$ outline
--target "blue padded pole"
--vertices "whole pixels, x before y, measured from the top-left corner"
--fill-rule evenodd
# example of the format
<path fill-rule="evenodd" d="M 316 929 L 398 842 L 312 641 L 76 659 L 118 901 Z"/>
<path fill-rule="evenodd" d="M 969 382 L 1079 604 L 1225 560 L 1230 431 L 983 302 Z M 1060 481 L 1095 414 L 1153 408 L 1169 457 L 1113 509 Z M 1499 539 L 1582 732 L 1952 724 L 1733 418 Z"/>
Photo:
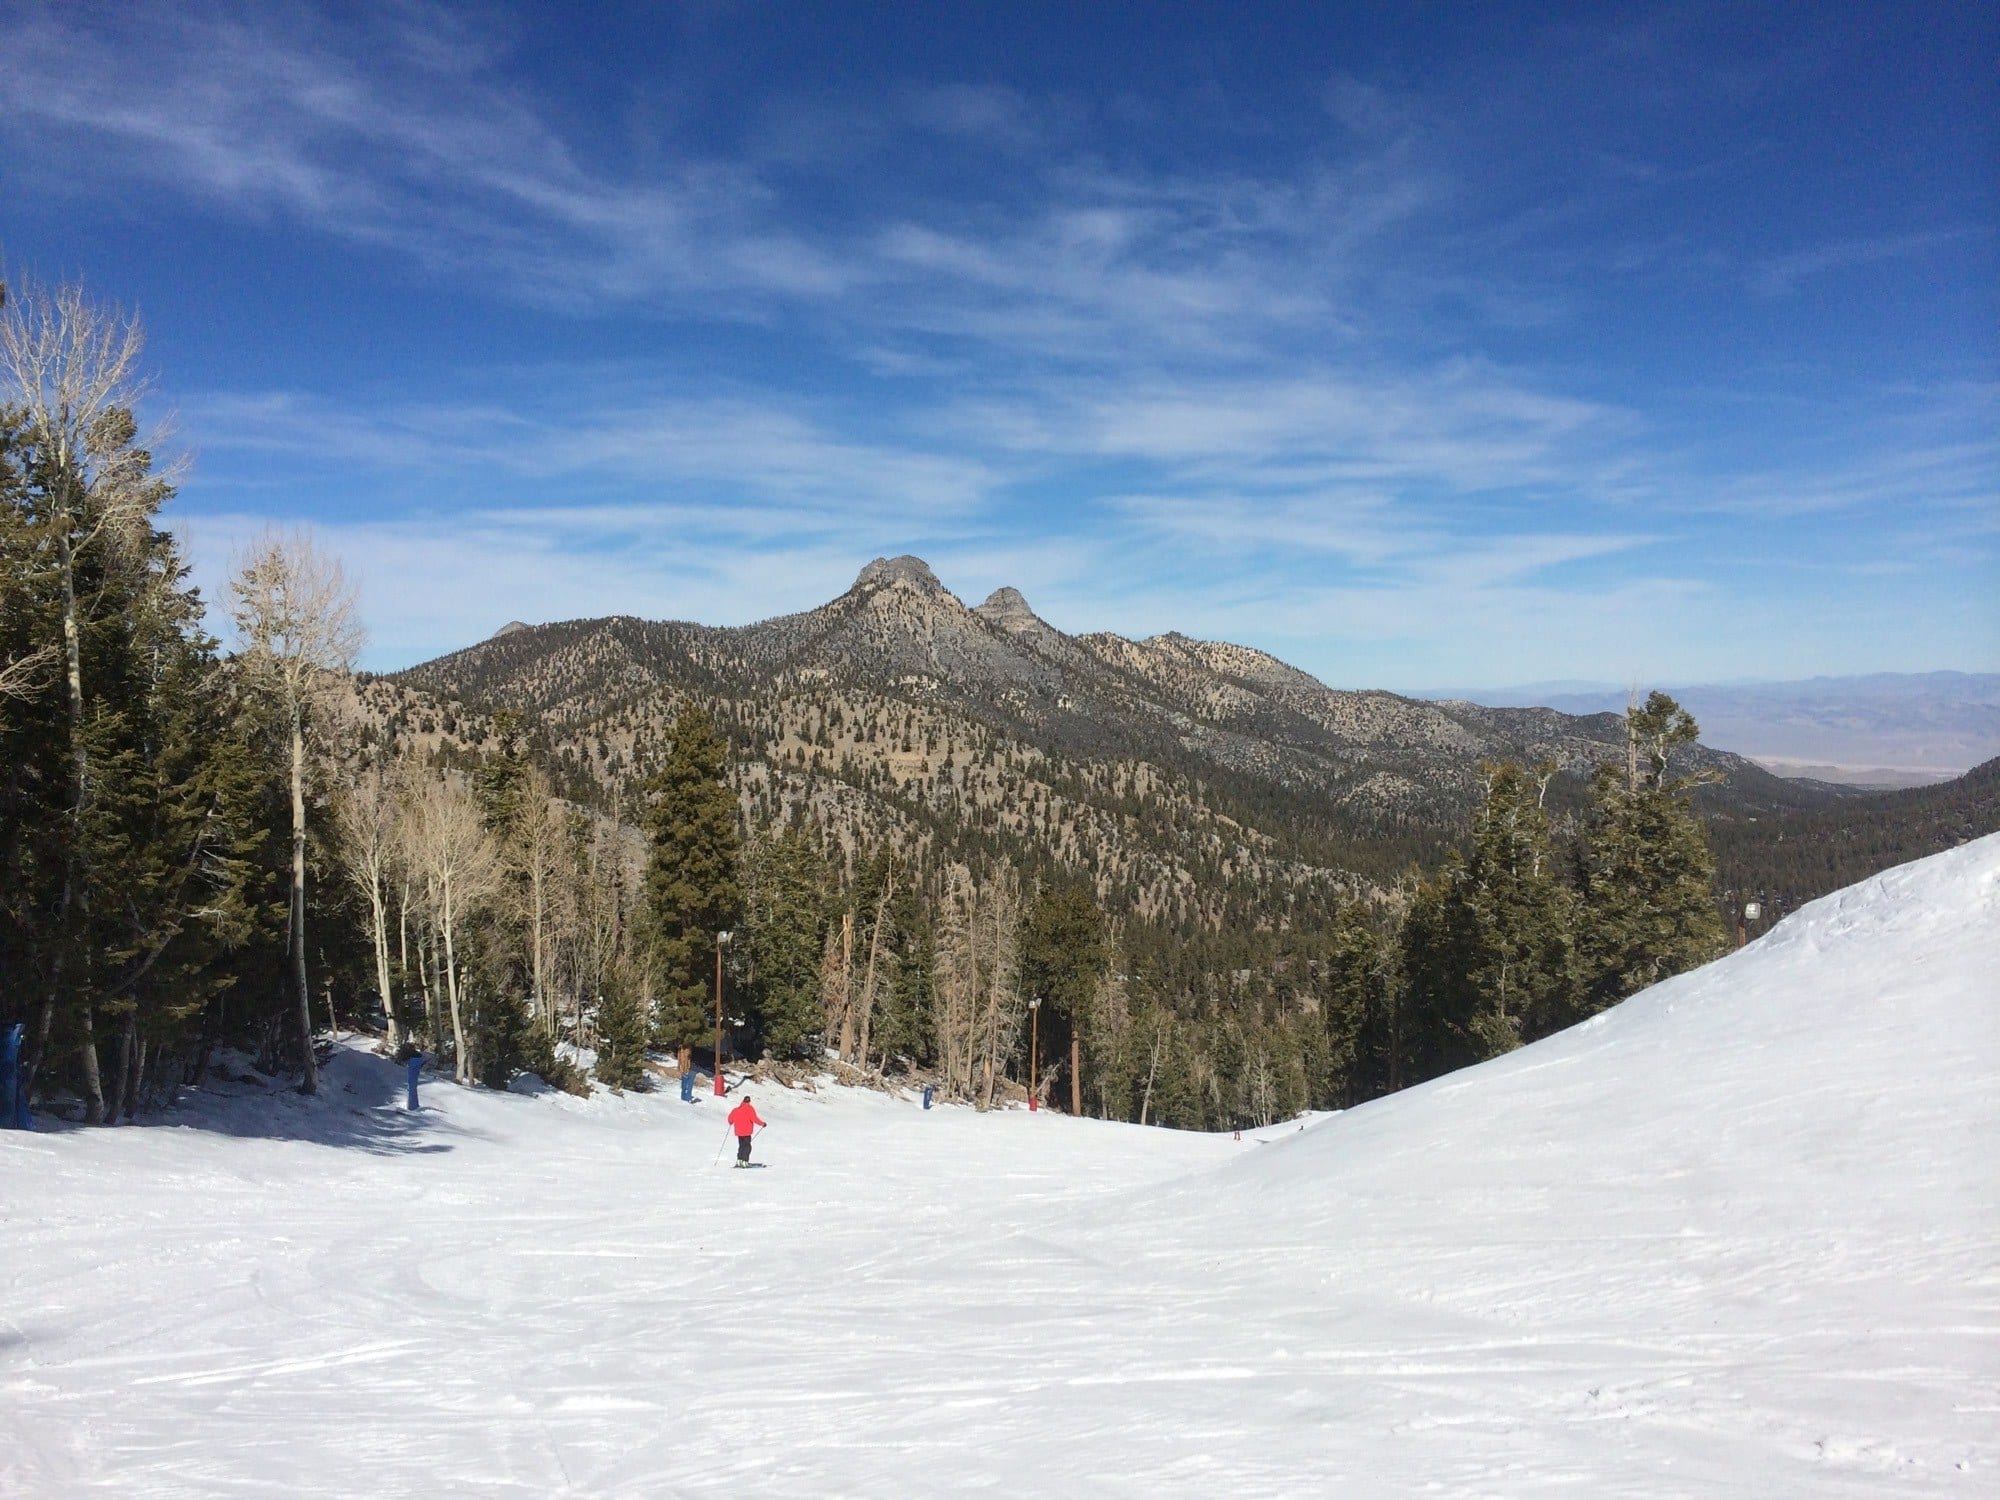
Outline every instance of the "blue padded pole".
<path fill-rule="evenodd" d="M 24 1036 L 24 1026 L 18 1022 L 9 1026 L 0 1037 L 0 1128 L 31 1129 L 26 1093 L 19 1076 L 19 1058 Z"/>

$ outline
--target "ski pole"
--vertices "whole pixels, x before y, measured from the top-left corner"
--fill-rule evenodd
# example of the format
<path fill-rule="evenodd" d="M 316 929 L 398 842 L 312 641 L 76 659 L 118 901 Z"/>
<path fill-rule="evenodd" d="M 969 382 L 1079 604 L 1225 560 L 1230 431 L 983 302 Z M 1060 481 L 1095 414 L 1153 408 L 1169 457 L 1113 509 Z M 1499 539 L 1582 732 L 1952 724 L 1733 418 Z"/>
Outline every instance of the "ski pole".
<path fill-rule="evenodd" d="M 724 1137 L 718 1146 L 717 1151 L 711 1161 L 711 1166 L 719 1161 L 720 1156 L 730 1137 L 733 1132 L 730 1128 L 726 1127 Z"/>

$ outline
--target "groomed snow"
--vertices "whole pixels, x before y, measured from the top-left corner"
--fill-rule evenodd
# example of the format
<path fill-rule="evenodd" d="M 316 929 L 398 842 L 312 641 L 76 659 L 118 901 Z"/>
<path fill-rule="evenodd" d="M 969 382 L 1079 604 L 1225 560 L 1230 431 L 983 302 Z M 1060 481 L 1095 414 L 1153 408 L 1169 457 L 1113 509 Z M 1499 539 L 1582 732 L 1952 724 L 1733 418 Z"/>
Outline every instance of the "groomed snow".
<path fill-rule="evenodd" d="M 400 1113 L 399 1070 L 351 1049 L 327 1069 L 324 1098 L 208 1090 L 150 1128 L 0 1135 L 0 1494 L 478 1496 L 947 1494 L 1592 1496 L 1991 1495 L 2000 1481 L 2000 848 L 1997 835 L 1816 902 L 1750 948 L 1546 1043 L 1342 1116 L 1235 1141 L 1014 1112 L 983 1116 L 862 1093 L 755 1091 L 769 1171 L 728 1171 L 719 1105 L 660 1097 L 501 1096 L 431 1084 L 421 1117 Z"/>

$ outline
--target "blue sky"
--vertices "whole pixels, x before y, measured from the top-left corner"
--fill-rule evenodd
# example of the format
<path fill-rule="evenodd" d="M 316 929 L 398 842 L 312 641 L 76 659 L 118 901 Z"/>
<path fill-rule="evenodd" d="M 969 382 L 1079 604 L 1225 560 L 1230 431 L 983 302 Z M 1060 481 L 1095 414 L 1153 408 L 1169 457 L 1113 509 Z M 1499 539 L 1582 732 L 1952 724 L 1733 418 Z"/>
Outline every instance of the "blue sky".
<path fill-rule="evenodd" d="M 212 591 L 237 547 L 269 522 L 312 524 L 358 578 L 378 669 L 457 648 L 506 623 L 615 613 L 735 624 L 824 602 L 874 555 L 919 552 L 968 603 L 1011 583 L 1060 628 L 1187 632 L 1263 645 L 1341 687 L 1477 687 L 1557 678 L 1653 683 L 2000 665 L 2000 22 L 1982 5 L 824 5 L 0 4 L 0 254 L 12 270 L 72 279 L 141 310 L 158 388 L 149 410 L 192 463 L 171 514 Z"/>

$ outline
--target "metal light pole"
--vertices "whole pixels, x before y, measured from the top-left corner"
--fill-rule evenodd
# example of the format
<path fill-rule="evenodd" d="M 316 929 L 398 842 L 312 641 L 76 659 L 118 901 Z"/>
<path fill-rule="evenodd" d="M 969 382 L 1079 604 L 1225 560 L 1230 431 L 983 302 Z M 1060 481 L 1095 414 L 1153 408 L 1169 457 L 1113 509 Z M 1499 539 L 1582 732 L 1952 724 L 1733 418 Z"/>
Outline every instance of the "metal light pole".
<path fill-rule="evenodd" d="M 1028 1106 L 1031 1113 L 1038 1109 L 1037 1082 L 1038 1038 L 1038 1024 L 1039 1008 L 1042 1002 L 1041 997 L 1037 996 L 1030 1000 L 1031 1024 L 1030 1086 Z"/>
<path fill-rule="evenodd" d="M 720 1097 L 726 1093 L 722 1065 L 723 1033 L 723 950 L 731 941 L 732 933 L 726 930 L 717 932 L 715 954 L 715 1057 L 713 1091 L 715 1096 Z"/>

